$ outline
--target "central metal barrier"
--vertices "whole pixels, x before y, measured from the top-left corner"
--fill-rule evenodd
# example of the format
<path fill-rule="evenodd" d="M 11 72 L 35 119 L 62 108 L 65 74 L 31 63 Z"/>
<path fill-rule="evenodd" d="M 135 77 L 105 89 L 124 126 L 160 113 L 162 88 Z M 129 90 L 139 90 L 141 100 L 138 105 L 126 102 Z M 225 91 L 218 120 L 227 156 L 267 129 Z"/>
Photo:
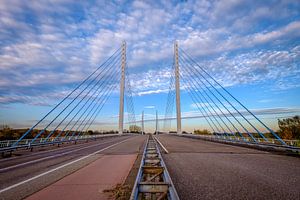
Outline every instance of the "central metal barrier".
<path fill-rule="evenodd" d="M 170 177 L 165 164 L 163 160 L 159 149 L 157 143 L 154 139 L 152 135 L 148 135 L 147 143 L 145 146 L 141 163 L 135 183 L 132 192 L 130 199 L 133 200 L 179 200 L 176 190 Z"/>

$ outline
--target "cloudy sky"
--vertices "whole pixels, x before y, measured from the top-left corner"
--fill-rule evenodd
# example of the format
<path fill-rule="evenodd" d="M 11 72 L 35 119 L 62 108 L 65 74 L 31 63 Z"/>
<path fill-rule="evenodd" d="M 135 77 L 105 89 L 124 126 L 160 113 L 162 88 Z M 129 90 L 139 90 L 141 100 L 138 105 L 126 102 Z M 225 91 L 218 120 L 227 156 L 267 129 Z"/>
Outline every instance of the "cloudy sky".
<path fill-rule="evenodd" d="M 127 58 L 134 99 L 136 113 L 140 114 L 144 110 L 148 119 L 153 117 L 157 109 L 160 116 L 164 115 L 173 55 L 174 40 L 202 66 L 249 108 L 255 111 L 271 126 L 275 128 L 276 118 L 300 114 L 300 1 L 290 0 L 245 1 L 241 0 L 209 1 L 204 0 L 194 1 L 104 1 L 44 0 L 35 1 L 11 0 L 1 0 L 0 7 L 0 123 L 18 127 L 27 127 L 40 118 L 64 96 L 69 89 L 73 88 L 116 50 L 125 39 L 127 43 Z M 118 112 L 118 95 L 116 91 L 112 96 L 97 122 L 114 121 Z M 189 97 L 186 90 L 182 88 L 182 116 L 199 116 L 195 103 Z M 184 128 L 190 130 L 197 126 L 197 119 L 183 121 Z M 152 123 L 145 126 L 151 130 Z"/>

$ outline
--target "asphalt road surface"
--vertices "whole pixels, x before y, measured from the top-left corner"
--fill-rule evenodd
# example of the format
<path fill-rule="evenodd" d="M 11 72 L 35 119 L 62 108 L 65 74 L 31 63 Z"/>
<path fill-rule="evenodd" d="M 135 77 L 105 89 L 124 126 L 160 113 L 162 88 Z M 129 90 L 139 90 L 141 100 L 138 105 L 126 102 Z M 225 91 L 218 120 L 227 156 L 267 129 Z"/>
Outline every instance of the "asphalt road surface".
<path fill-rule="evenodd" d="M 120 136 L 112 137 L 90 142 L 56 148 L 45 149 L 44 151 L 34 152 L 25 152 L 24 155 L 8 158 L 0 159 L 0 199 L 22 199 L 27 196 L 34 193 L 65 176 L 70 174 L 98 159 L 100 155 L 113 154 L 126 154 L 137 153 L 142 146 L 147 137 L 143 136 L 134 136 Z"/>
<path fill-rule="evenodd" d="M 220 199 L 278 199 L 282 200 L 293 199 L 300 199 L 300 158 L 282 155 L 277 155 L 273 153 L 224 144 L 210 142 L 196 139 L 167 135 L 156 136 L 169 152 L 168 154 L 162 154 L 179 196 L 181 200 Z"/>

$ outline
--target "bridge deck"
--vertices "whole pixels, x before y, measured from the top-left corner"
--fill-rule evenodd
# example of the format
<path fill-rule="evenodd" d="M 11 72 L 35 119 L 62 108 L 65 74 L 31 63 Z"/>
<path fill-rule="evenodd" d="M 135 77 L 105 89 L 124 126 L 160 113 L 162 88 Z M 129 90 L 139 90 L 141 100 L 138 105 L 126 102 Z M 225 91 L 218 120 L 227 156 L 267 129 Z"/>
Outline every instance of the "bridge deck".
<path fill-rule="evenodd" d="M 300 199 L 300 158 L 278 155 L 262 151 L 240 147 L 199 140 L 168 135 L 159 135 L 158 138 L 170 153 L 163 156 L 179 196 L 182 199 L 277 199 Z"/>

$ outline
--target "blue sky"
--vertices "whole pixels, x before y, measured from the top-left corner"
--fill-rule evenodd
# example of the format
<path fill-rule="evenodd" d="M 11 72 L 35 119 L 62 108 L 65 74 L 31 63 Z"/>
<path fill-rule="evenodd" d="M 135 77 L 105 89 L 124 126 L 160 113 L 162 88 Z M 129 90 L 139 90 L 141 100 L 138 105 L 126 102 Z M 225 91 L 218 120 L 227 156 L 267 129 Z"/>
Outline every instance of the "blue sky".
<path fill-rule="evenodd" d="M 255 111 L 268 124 L 276 130 L 276 118 L 300 114 L 300 2 L 291 0 L 244 1 L 240 0 L 216 1 L 84 1 L 61 0 L 40 1 L 5 0 L 0 2 L 0 122 L 15 127 L 27 127 L 40 118 L 82 80 L 98 66 L 116 49 L 120 46 L 123 40 L 127 41 L 127 57 L 134 98 L 135 108 L 138 119 L 143 109 L 147 119 L 153 118 L 157 108 L 161 117 L 164 115 L 173 55 L 173 44 L 176 39 L 180 47 L 190 54 L 202 66 L 249 108 Z M 116 90 L 98 118 L 98 123 L 114 122 L 113 126 L 95 125 L 96 129 L 115 128 L 118 112 L 118 95 Z M 199 115 L 196 107 L 182 87 L 182 116 L 195 116 Z M 189 131 L 200 126 L 201 119 L 186 120 L 182 121 L 184 129 Z M 150 122 L 145 126 L 149 130 L 154 129 L 154 124 Z"/>

